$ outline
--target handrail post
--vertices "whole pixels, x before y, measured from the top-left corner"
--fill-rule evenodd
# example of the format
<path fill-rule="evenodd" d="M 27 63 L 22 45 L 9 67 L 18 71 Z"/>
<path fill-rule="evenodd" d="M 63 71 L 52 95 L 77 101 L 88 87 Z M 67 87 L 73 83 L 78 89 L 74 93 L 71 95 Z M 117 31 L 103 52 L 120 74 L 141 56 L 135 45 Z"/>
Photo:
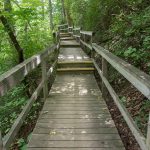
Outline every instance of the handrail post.
<path fill-rule="evenodd" d="M 105 78 L 108 78 L 108 63 L 103 57 L 102 59 L 102 73 Z M 102 84 L 102 95 L 105 100 L 106 100 L 108 92 L 107 93 L 107 89 L 103 81 Z"/>
<path fill-rule="evenodd" d="M 92 48 L 90 54 L 91 59 L 93 56 L 93 52 L 94 54 L 93 50 L 94 50 L 92 45 L 93 41 L 93 32 L 91 36 L 90 44 Z"/>
<path fill-rule="evenodd" d="M 149 115 L 148 125 L 147 134 L 147 138 L 146 142 L 148 149 L 149 150 L 150 150 L 150 112 Z"/>
<path fill-rule="evenodd" d="M 1 130 L 0 132 L 0 150 L 3 150 L 3 143 L 2 139 Z"/>
<path fill-rule="evenodd" d="M 41 64 L 42 70 L 42 75 L 43 87 L 43 91 L 44 99 L 45 101 L 48 95 L 48 89 L 47 76 L 46 65 L 46 61 L 44 57 Z"/>

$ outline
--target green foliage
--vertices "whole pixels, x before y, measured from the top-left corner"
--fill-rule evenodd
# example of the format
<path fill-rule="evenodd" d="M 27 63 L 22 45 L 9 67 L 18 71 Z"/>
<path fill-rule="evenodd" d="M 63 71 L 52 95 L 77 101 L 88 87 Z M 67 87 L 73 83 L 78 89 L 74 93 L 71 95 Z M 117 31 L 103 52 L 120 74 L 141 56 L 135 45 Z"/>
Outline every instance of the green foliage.
<path fill-rule="evenodd" d="M 0 119 L 1 125 L 0 123 L 0 128 L 3 134 L 6 134 L 9 130 L 15 119 L 17 118 L 18 114 L 19 114 L 26 103 L 28 99 L 25 92 L 25 86 L 23 85 L 21 85 L 17 87 L 12 90 L 6 95 L 3 97 L 1 97 L 0 102 Z"/>

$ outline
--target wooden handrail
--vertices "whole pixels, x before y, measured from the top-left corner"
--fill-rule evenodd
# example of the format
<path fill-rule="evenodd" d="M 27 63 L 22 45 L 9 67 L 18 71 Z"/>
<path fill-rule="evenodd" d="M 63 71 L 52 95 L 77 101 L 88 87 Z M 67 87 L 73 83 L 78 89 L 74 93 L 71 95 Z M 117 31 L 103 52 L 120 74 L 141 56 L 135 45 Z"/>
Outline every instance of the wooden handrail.
<path fill-rule="evenodd" d="M 51 53 L 57 48 L 57 45 L 55 45 L 50 48 L 49 48 L 45 51 L 39 54 L 35 55 L 32 57 L 26 60 L 22 63 L 13 68 L 2 75 L 0 77 L 0 96 L 3 96 L 10 90 L 15 86 L 21 82 L 24 78 L 26 76 L 33 70 L 38 66 L 41 64 L 42 60 L 43 59 L 49 55 Z"/>
<path fill-rule="evenodd" d="M 46 99 L 48 95 L 48 84 L 47 80 L 49 76 L 53 73 L 54 68 L 56 67 L 57 61 L 57 60 L 54 62 L 48 71 L 47 73 L 46 68 L 46 59 L 49 55 L 57 50 L 59 45 L 54 45 L 50 48 L 49 48 L 43 52 L 34 56 L 26 60 L 22 63 L 13 68 L 7 72 L 0 76 L 0 96 L 4 96 L 7 92 L 21 82 L 30 72 L 36 68 L 41 64 L 42 70 L 42 80 L 35 91 L 31 97 L 28 101 L 26 105 L 23 109 L 19 116 L 14 123 L 8 133 L 4 136 L 2 144 L 6 150 L 10 148 L 9 147 L 12 143 L 19 130 L 28 114 L 32 107 L 34 102 L 36 101 L 42 89 L 43 89 L 44 97 L 44 99 Z"/>
<path fill-rule="evenodd" d="M 100 46 L 96 45 L 98 44 L 93 44 L 93 49 L 104 58 L 120 73 L 131 83 L 145 96 L 149 99 L 150 99 L 150 76 L 136 68 L 130 64 L 121 59 L 110 52 L 106 50 Z"/>
<path fill-rule="evenodd" d="M 80 31 L 81 34 L 92 36 L 93 35 L 93 31 Z"/>
<path fill-rule="evenodd" d="M 108 63 L 113 67 L 120 73 L 136 88 L 146 97 L 149 99 L 150 99 L 150 76 L 136 68 L 130 64 L 121 59 L 110 52 L 106 50 L 100 46 L 92 42 L 93 34 L 93 32 L 91 31 L 80 31 L 81 36 L 80 38 L 80 42 L 85 50 L 87 48 L 91 50 L 91 55 L 93 56 L 95 52 L 101 56 L 102 56 L 102 69 L 101 71 L 99 67 L 93 58 L 93 61 L 94 65 L 100 76 L 102 80 L 102 94 L 104 98 L 107 96 L 105 87 L 106 87 L 113 99 L 116 105 L 120 111 L 123 117 L 131 131 L 139 145 L 142 150 L 150 150 L 150 114 L 149 117 L 149 121 L 148 126 L 147 137 L 145 138 L 135 123 L 128 111 L 120 101 L 118 96 L 110 84 L 107 79 L 108 74 L 107 67 L 108 69 L 107 65 Z M 87 43 L 86 40 L 86 36 L 91 38 L 90 43 Z"/>
<path fill-rule="evenodd" d="M 142 150 L 148 150 L 146 144 L 146 140 L 145 138 L 135 123 L 128 111 L 120 101 L 119 97 L 118 96 L 110 84 L 107 79 L 103 74 L 103 73 L 100 69 L 96 62 L 93 59 L 94 65 L 95 67 L 102 79 L 102 80 L 107 88 L 115 103 L 122 115 L 131 131 L 135 138 L 139 144 Z"/>

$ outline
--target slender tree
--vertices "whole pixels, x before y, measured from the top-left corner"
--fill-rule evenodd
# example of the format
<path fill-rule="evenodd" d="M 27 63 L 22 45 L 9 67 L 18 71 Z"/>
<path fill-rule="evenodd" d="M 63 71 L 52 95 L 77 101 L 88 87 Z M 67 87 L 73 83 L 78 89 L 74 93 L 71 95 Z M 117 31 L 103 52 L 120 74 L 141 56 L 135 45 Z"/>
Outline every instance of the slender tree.
<path fill-rule="evenodd" d="M 53 20 L 53 11 L 52 0 L 49 0 L 49 11 L 50 25 L 50 29 L 53 30 L 54 29 Z"/>
<path fill-rule="evenodd" d="M 18 59 L 19 63 L 23 62 L 24 60 L 23 50 L 20 45 L 14 33 L 12 28 L 9 23 L 9 22 L 5 16 L 1 14 L 3 13 L 1 11 L 0 14 L 0 19 L 3 25 L 9 36 L 9 37 L 11 40 L 18 54 Z"/>
<path fill-rule="evenodd" d="M 66 20 L 66 16 L 65 7 L 64 0 L 61 0 L 62 6 L 62 22 L 64 22 L 65 24 Z"/>

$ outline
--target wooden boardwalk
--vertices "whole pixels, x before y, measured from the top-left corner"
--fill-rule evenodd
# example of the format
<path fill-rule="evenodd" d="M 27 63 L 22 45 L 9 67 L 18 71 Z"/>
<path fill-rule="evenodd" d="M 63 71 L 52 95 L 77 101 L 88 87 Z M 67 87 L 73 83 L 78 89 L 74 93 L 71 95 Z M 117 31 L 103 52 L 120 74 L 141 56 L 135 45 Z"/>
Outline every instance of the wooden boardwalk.
<path fill-rule="evenodd" d="M 35 128 L 32 134 L 32 137 L 28 145 L 28 150 L 124 150 L 124 147 L 110 114 L 105 102 L 102 97 L 102 96 L 92 72 L 93 67 L 92 67 L 90 58 L 84 53 L 77 43 L 73 40 L 64 40 L 61 44 L 58 67 L 58 71 L 62 73 L 60 74 L 58 73 L 49 95 L 45 103 L 42 111 L 38 120 Z"/>

